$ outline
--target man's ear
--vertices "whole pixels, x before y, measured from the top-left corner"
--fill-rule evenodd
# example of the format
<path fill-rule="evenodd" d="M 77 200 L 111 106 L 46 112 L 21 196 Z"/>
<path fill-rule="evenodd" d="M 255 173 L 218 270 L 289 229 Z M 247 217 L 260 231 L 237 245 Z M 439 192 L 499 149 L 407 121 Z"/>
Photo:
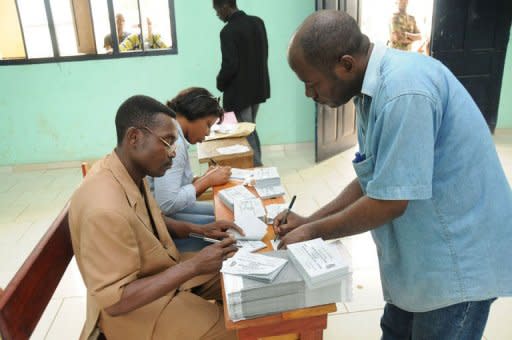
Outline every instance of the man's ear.
<path fill-rule="evenodd" d="M 134 127 L 129 127 L 126 132 L 125 135 L 125 139 L 128 145 L 128 146 L 136 148 L 139 143 L 141 139 L 141 131 L 138 129 Z"/>
<path fill-rule="evenodd" d="M 336 74 L 339 78 L 345 78 L 347 74 L 349 74 L 355 71 L 355 62 L 354 58 L 350 55 L 344 55 L 339 57 L 335 65 L 335 69 L 334 70 Z"/>

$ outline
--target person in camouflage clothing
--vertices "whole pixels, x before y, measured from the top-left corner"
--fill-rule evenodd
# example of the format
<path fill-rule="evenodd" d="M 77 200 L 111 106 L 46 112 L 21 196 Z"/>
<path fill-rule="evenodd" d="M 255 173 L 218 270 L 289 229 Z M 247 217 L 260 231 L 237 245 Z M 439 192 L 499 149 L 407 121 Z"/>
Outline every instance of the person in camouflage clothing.
<path fill-rule="evenodd" d="M 397 0 L 398 12 L 393 14 L 393 15 L 390 27 L 390 37 L 391 35 L 390 43 L 392 48 L 408 51 L 410 51 L 413 42 L 421 39 L 421 34 L 416 24 L 414 16 L 407 14 L 407 10 L 408 0 Z"/>

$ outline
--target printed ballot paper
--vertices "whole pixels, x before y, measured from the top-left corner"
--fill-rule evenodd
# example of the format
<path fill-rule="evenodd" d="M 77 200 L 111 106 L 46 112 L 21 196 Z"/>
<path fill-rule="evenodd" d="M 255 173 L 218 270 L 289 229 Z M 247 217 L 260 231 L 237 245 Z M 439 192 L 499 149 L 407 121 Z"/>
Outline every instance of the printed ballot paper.
<path fill-rule="evenodd" d="M 238 240 L 236 244 L 241 246 L 240 250 L 249 252 L 253 252 L 267 247 L 265 243 L 261 241 L 247 240 Z"/>
<path fill-rule="evenodd" d="M 315 288 L 321 287 L 332 283 L 338 281 L 340 277 L 351 272 L 351 257 L 346 248 L 340 240 L 330 244 L 319 238 L 311 240 L 287 245 L 290 258 L 302 275 L 308 287 Z"/>
<path fill-rule="evenodd" d="M 221 270 L 222 273 L 244 276 L 252 279 L 264 282 L 272 282 L 274 279 L 284 267 L 288 261 L 287 259 L 279 258 L 274 258 L 260 254 L 255 254 L 241 251 L 243 252 L 238 252 L 231 258 L 223 262 Z"/>
<path fill-rule="evenodd" d="M 267 231 L 267 225 L 258 218 L 258 217 L 250 215 L 241 215 L 235 219 L 234 223 L 238 225 L 244 232 L 245 236 L 240 235 L 239 233 L 234 230 L 230 229 L 228 232 L 234 236 L 238 240 L 261 240 L 265 235 Z"/>

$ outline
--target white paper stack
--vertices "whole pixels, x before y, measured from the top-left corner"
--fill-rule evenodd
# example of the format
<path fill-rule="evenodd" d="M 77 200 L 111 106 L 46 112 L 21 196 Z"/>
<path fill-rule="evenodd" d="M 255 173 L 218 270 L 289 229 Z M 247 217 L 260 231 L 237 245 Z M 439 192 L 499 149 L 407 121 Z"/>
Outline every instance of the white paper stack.
<path fill-rule="evenodd" d="M 267 225 L 258 218 L 254 216 L 250 215 L 242 215 L 233 221 L 243 230 L 245 235 L 243 236 L 233 229 L 229 229 L 228 231 L 232 236 L 238 240 L 260 240 L 264 237 L 267 232 Z"/>
<path fill-rule="evenodd" d="M 266 206 L 265 205 L 266 213 L 266 223 L 268 224 L 272 224 L 277 215 L 288 208 L 288 204 L 271 204 Z"/>
<path fill-rule="evenodd" d="M 288 261 L 287 259 L 270 257 L 260 254 L 255 254 L 247 252 L 237 252 L 233 257 L 223 262 L 221 273 L 243 276 L 251 279 L 268 283 L 272 282 L 284 267 Z"/>
<path fill-rule="evenodd" d="M 291 259 L 303 277 L 308 287 L 315 288 L 326 286 L 338 281 L 344 275 L 351 273 L 351 257 L 346 248 L 340 240 L 329 244 L 320 238 L 311 240 L 287 245 L 288 251 Z"/>
<path fill-rule="evenodd" d="M 283 186 L 281 185 L 276 185 L 274 186 L 264 187 L 260 186 L 256 186 L 255 188 L 258 194 L 261 199 L 273 198 L 282 196 L 285 194 L 285 190 Z"/>
<path fill-rule="evenodd" d="M 279 185 L 281 184 L 280 177 L 276 167 L 266 167 L 264 168 L 255 168 L 253 171 L 253 175 L 252 182 L 255 187 L 267 187 Z"/>
<path fill-rule="evenodd" d="M 235 220 L 239 220 L 243 216 L 248 216 L 246 215 L 254 216 L 258 218 L 264 222 L 266 214 L 265 209 L 262 202 L 259 198 L 254 197 L 250 199 L 239 200 L 235 200 L 234 205 L 234 216 Z"/>
<path fill-rule="evenodd" d="M 250 181 L 255 188 L 259 196 L 263 199 L 279 197 L 284 195 L 285 193 L 284 187 L 281 184 L 281 180 L 278 172 L 276 167 L 268 167 L 264 168 L 257 168 L 253 170 L 253 175 Z"/>
<path fill-rule="evenodd" d="M 352 286 L 351 275 L 345 275 L 335 284 L 314 289 L 308 288 L 302 276 L 290 260 L 271 283 L 265 283 L 247 278 L 242 276 L 223 273 L 223 278 L 229 317 L 234 321 L 266 315 L 284 311 L 330 303 L 349 301 L 351 297 L 351 290 Z M 288 258 L 288 251 L 281 250 L 266 253 L 262 256 L 272 257 L 274 261 Z"/>
<path fill-rule="evenodd" d="M 219 191 L 219 196 L 222 202 L 232 211 L 234 210 L 234 202 L 238 200 L 252 199 L 257 197 L 248 190 L 248 189 L 241 185 L 236 186 L 225 189 Z"/>

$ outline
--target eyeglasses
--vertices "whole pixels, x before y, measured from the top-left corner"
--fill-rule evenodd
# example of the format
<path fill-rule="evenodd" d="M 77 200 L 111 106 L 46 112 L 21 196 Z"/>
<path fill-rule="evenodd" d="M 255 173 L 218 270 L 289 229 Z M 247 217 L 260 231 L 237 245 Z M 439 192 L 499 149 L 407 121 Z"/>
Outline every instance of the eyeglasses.
<path fill-rule="evenodd" d="M 163 138 L 159 136 L 152 130 L 150 128 L 146 126 L 142 126 L 141 128 L 146 130 L 156 137 L 164 144 L 166 148 L 169 153 L 173 153 L 176 149 L 177 148 L 177 144 L 175 142 L 171 144 L 168 142 Z"/>

